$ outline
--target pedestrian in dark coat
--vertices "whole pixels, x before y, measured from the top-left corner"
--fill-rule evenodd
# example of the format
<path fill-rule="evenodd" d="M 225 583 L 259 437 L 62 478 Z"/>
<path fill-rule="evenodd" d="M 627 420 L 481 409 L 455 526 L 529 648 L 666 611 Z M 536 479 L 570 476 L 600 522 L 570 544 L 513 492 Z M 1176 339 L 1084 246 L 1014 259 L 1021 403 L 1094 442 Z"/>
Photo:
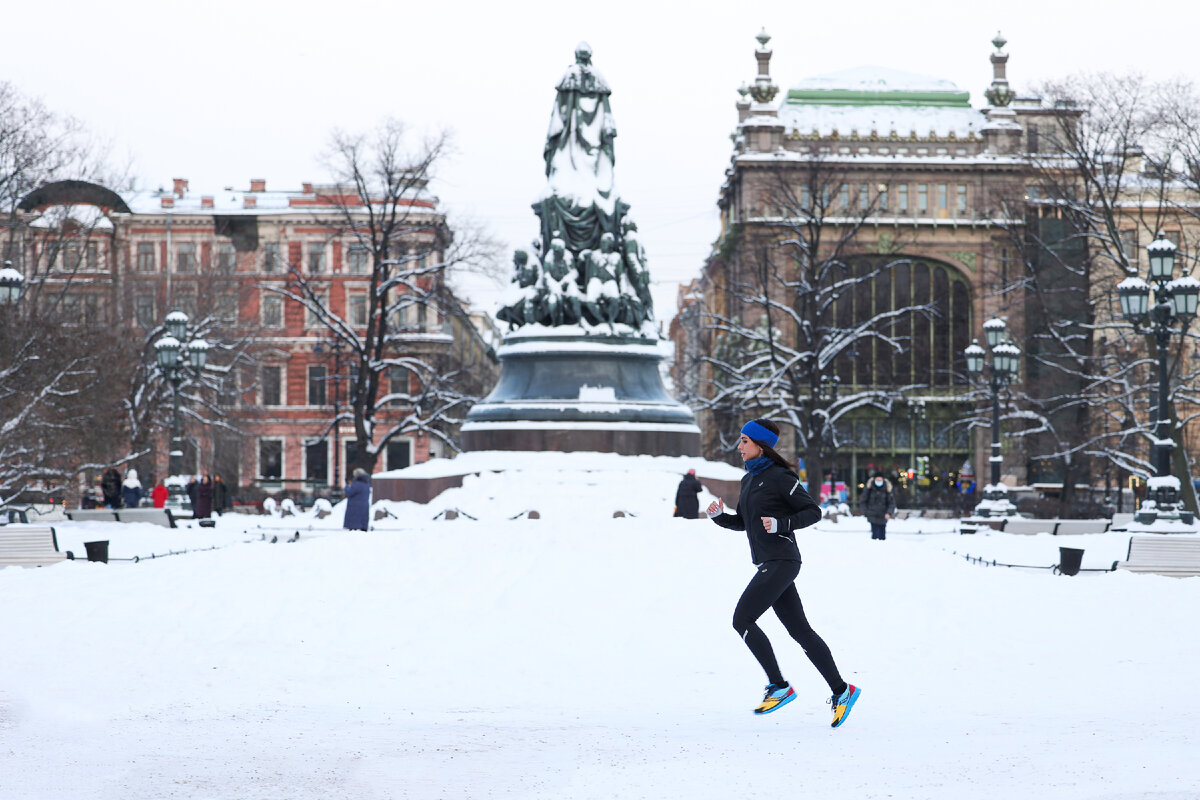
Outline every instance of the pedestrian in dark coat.
<path fill-rule="evenodd" d="M 209 476 L 205 475 L 197 485 L 196 494 L 196 500 L 194 508 L 194 517 L 198 519 L 205 519 L 211 517 L 213 506 L 213 484 Z"/>
<path fill-rule="evenodd" d="M 198 499 L 197 490 L 198 492 L 198 483 L 195 477 L 190 477 L 185 488 L 191 507 L 194 513 Z"/>
<path fill-rule="evenodd" d="M 677 488 L 674 516 L 692 519 L 698 517 L 699 513 L 698 495 L 703 487 L 700 481 L 696 478 L 694 469 L 689 469 Z"/>
<path fill-rule="evenodd" d="M 114 468 L 109 467 L 104 473 L 101 482 L 101 489 L 103 496 L 105 506 L 111 509 L 116 509 L 121 507 L 121 485 L 122 481 L 119 472 Z"/>
<path fill-rule="evenodd" d="M 881 472 L 876 471 L 859 501 L 861 509 L 871 526 L 872 539 L 882 540 L 886 539 L 886 524 L 894 515 L 896 511 L 894 496 L 889 482 L 885 480 Z"/>
<path fill-rule="evenodd" d="M 213 504 L 213 510 L 219 515 L 224 513 L 228 506 L 228 489 L 218 473 L 213 476 L 212 492 Z"/>
<path fill-rule="evenodd" d="M 125 479 L 122 484 L 121 493 L 122 502 L 126 508 L 138 508 L 142 495 L 142 487 L 136 469 L 131 468 L 127 471 Z"/>
<path fill-rule="evenodd" d="M 371 486 L 368 474 L 363 469 L 355 469 L 353 481 L 345 488 L 346 506 L 343 528 L 350 530 L 368 531 L 369 526 Z"/>

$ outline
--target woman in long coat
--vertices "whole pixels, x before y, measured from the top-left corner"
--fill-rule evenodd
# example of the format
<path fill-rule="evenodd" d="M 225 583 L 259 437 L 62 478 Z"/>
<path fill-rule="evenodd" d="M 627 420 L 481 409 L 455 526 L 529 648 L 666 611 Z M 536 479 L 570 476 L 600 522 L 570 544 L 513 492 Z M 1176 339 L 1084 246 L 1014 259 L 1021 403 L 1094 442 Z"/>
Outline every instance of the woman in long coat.
<path fill-rule="evenodd" d="M 198 519 L 206 519 L 211 516 L 213 507 L 213 485 L 209 476 L 205 475 L 197 485 L 194 517 Z"/>
<path fill-rule="evenodd" d="M 355 469 L 353 481 L 345 488 L 346 506 L 343 528 L 350 530 L 357 530 L 366 531 L 369 527 L 369 515 L 371 487 L 368 474 L 363 469 Z"/>

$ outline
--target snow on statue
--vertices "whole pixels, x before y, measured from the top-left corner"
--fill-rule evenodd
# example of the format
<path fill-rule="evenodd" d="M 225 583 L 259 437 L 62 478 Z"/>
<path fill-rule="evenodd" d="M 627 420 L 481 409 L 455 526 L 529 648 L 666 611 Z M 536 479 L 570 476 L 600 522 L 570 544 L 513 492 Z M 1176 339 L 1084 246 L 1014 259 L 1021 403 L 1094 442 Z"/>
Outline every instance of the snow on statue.
<path fill-rule="evenodd" d="M 560 79 L 543 152 L 547 182 L 532 210 L 540 218 L 540 233 L 530 253 L 520 249 L 514 256 L 514 278 L 497 315 L 514 329 L 523 325 L 580 326 L 584 331 L 620 335 L 655 336 L 645 254 L 635 237 L 636 225 L 628 215 L 630 206 L 620 199 L 614 180 L 616 126 L 609 105 L 610 90 L 602 75 L 591 64 L 591 48 L 583 42 L 575 50 L 576 61 Z"/>

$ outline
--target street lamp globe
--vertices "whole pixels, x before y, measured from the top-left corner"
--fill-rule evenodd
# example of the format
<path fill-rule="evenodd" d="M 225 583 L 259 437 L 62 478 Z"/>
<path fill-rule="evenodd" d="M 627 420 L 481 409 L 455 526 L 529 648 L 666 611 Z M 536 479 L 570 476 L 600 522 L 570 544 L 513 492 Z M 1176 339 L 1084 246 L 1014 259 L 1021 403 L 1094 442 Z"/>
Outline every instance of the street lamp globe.
<path fill-rule="evenodd" d="M 986 321 L 983 325 L 985 335 L 985 339 L 989 348 L 994 349 L 1005 340 L 1007 326 L 1005 321 L 1000 318 L 993 318 Z"/>
<path fill-rule="evenodd" d="M 187 355 L 191 366 L 198 372 L 204 369 L 208 352 L 210 349 L 210 345 L 206 340 L 198 338 L 189 343 L 186 347 Z"/>
<path fill-rule="evenodd" d="M 184 312 L 178 310 L 174 310 L 167 315 L 165 319 L 165 325 L 170 336 L 174 338 L 177 342 L 183 340 L 186 335 L 189 318 Z"/>
<path fill-rule="evenodd" d="M 1173 276 L 1176 246 L 1171 242 L 1160 232 L 1155 240 L 1147 248 L 1150 270 L 1150 279 L 1156 281 L 1170 281 Z"/>
<path fill-rule="evenodd" d="M 1172 306 L 1172 310 L 1175 316 L 1185 320 L 1190 319 L 1196 315 L 1198 299 L 1200 295 L 1200 281 L 1190 275 L 1175 279 L 1166 285 Z"/>
<path fill-rule="evenodd" d="M 979 345 L 977 339 L 973 339 L 971 345 L 964 349 L 968 372 L 973 378 L 977 377 L 982 373 L 984 368 L 985 352 L 983 348 Z"/>
<path fill-rule="evenodd" d="M 1117 290 L 1120 301 L 1122 315 L 1130 322 L 1135 324 L 1144 319 L 1148 311 L 1150 288 L 1148 283 L 1139 277 L 1130 277 L 1118 283 Z"/>
<path fill-rule="evenodd" d="M 16 303 L 21 296 L 25 279 L 22 274 L 11 266 L 11 262 L 5 262 L 4 266 L 0 271 L 0 305 L 11 305 Z"/>
<path fill-rule="evenodd" d="M 156 360 L 159 367 L 165 372 L 172 370 L 177 366 L 181 345 L 178 339 L 169 335 L 161 338 L 155 344 Z"/>
<path fill-rule="evenodd" d="M 993 357 L 993 366 L 998 378 L 1006 382 L 1014 381 L 1018 375 L 1020 351 L 1017 347 L 1011 344 L 1004 343 L 996 346 L 992 351 Z"/>

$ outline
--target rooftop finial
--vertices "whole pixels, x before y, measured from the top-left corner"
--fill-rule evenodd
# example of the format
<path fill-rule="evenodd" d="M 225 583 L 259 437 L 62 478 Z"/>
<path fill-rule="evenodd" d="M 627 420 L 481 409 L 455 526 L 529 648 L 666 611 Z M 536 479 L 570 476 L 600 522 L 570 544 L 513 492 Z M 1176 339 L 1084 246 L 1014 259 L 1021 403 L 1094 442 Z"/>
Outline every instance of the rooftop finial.
<path fill-rule="evenodd" d="M 1007 42 L 1007 41 L 999 30 L 996 35 L 992 40 L 992 44 L 996 47 L 997 51 L 1001 51 Z"/>
<path fill-rule="evenodd" d="M 761 47 L 765 48 L 771 39 L 771 36 L 766 32 L 765 27 L 760 30 L 760 33 L 754 38 L 759 42 Z"/>

